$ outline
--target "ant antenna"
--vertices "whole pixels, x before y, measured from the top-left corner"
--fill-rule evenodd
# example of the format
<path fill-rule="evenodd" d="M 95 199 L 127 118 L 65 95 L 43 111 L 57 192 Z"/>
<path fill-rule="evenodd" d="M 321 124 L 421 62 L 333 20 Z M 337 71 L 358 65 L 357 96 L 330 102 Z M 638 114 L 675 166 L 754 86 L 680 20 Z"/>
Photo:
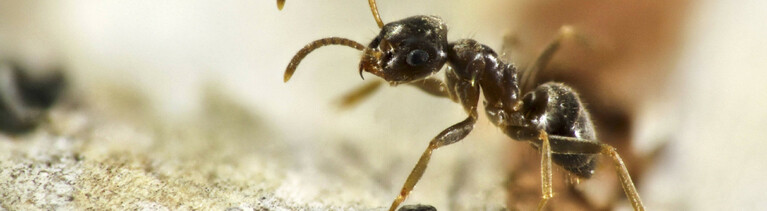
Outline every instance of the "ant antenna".
<path fill-rule="evenodd" d="M 379 14 L 375 0 L 368 0 L 370 7 L 372 13 L 380 29 L 381 28 L 382 28 L 384 24 L 379 15 Z M 284 4 L 284 0 L 282 0 L 283 2 Z M 277 0 L 279 1 L 281 0 Z"/>
<path fill-rule="evenodd" d="M 381 28 L 382 28 L 384 24 L 380 17 L 375 0 L 368 0 L 370 7 L 371 11 L 376 22 L 380 29 Z M 277 0 L 277 4 L 278 10 L 282 10 L 284 7 L 286 0 Z"/>
<path fill-rule="evenodd" d="M 284 82 L 286 82 L 291 78 L 300 62 L 310 53 L 318 48 L 330 45 L 341 45 L 351 47 L 361 51 L 365 50 L 365 46 L 355 41 L 349 39 L 337 37 L 329 37 L 317 40 L 316 40 L 308 44 L 299 51 L 291 60 L 289 64 L 286 69 L 284 76 Z"/>

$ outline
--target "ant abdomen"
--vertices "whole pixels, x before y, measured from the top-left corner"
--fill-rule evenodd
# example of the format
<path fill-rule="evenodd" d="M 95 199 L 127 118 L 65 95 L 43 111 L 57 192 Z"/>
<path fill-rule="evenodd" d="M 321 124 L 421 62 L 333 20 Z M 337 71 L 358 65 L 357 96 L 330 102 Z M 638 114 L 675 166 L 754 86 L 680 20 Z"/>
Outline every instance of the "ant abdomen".
<path fill-rule="evenodd" d="M 521 110 L 525 117 L 533 127 L 546 131 L 554 142 L 557 137 L 570 137 L 589 141 L 596 142 L 597 138 L 591 118 L 577 94 L 572 88 L 564 84 L 555 82 L 549 82 L 538 86 L 535 90 L 528 93 L 523 99 L 523 106 Z M 572 154 L 552 153 L 552 160 L 568 171 L 580 177 L 586 178 L 590 178 L 594 172 L 594 168 L 596 164 L 596 154 Z"/>

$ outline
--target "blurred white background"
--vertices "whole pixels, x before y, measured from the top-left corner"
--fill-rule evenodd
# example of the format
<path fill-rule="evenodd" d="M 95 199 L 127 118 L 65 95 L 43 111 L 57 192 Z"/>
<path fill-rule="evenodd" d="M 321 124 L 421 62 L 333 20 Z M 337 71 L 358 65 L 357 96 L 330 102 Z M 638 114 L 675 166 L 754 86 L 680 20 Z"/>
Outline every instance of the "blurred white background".
<path fill-rule="evenodd" d="M 674 145 L 670 160 L 657 171 L 656 182 L 649 182 L 647 198 L 686 201 L 689 210 L 761 210 L 767 208 L 767 199 L 762 193 L 767 187 L 763 178 L 767 173 L 767 154 L 762 153 L 767 147 L 764 131 L 767 127 L 767 86 L 764 82 L 767 78 L 767 39 L 767 26 L 763 22 L 767 16 L 764 12 L 767 8 L 764 2 L 753 1 L 724 2 L 720 1 L 702 1 L 691 17 L 682 55 L 674 81 L 676 85 L 671 87 L 679 99 L 678 112 L 674 118 L 681 120 L 673 138 Z M 670 117 L 661 117 L 656 121 L 669 121 Z"/>
<path fill-rule="evenodd" d="M 463 119 L 462 109 L 447 101 L 427 97 L 411 88 L 384 88 L 372 99 L 350 112 L 336 112 L 333 102 L 342 94 L 361 83 L 356 72 L 359 52 L 345 47 L 328 47 L 316 51 L 304 60 L 289 84 L 281 82 L 284 68 L 295 52 L 308 42 L 322 37 L 343 36 L 367 44 L 378 32 L 365 1 L 289 1 L 283 11 L 277 11 L 274 1 L 100 1 L 78 0 L 42 1 L 0 0 L 0 57 L 21 59 L 33 66 L 62 65 L 71 77 L 75 90 L 84 96 L 105 96 L 98 91 L 115 85 L 133 87 L 148 95 L 155 107 L 169 119 L 180 120 L 199 109 L 201 87 L 211 83 L 218 84 L 270 123 L 283 140 L 296 147 L 295 156 L 307 165 L 319 157 L 333 157 L 339 138 L 359 147 L 375 169 L 386 169 L 390 161 L 378 162 L 378 157 L 399 157 L 400 164 L 396 164 L 387 175 L 397 189 L 430 138 L 449 125 Z M 759 0 L 731 2 L 709 0 L 695 2 L 686 26 L 680 59 L 666 94 L 672 99 L 660 111 L 649 108 L 640 119 L 644 129 L 671 133 L 669 154 L 645 182 L 641 194 L 647 206 L 653 210 L 757 210 L 767 208 L 763 190 L 767 190 L 767 182 L 761 179 L 767 172 L 766 140 L 762 133 L 767 126 L 767 28 L 767 5 Z M 378 2 L 384 22 L 419 14 L 434 14 L 443 17 L 450 27 L 449 39 L 473 38 L 495 48 L 500 48 L 502 36 L 512 22 L 509 18 L 514 4 L 499 0 L 478 2 L 428 0 L 424 1 L 391 0 Z M 494 190 L 481 198 L 497 199 L 497 204 L 503 204 L 503 196 L 495 196 L 500 188 L 494 188 L 504 177 L 496 159 L 484 156 L 503 153 L 503 135 L 488 123 L 482 122 L 467 140 L 437 152 L 433 164 L 424 177 L 435 182 L 424 182 L 418 186 L 429 191 L 415 192 L 408 203 L 429 203 L 443 209 L 448 202 L 444 198 L 421 200 L 431 194 L 444 195 L 451 178 L 440 177 L 462 159 L 474 157 L 483 161 L 476 169 L 477 174 L 488 173 L 488 178 L 470 182 L 465 193 L 471 195 L 480 190 Z M 325 181 L 343 189 L 345 182 L 324 178 L 299 178 L 296 182 L 298 186 Z M 396 191 L 380 190 L 369 196 L 376 203 L 385 206 Z M 323 191 L 307 188 L 304 194 L 311 199 Z M 302 173 L 316 172 L 304 166 L 295 171 Z"/>

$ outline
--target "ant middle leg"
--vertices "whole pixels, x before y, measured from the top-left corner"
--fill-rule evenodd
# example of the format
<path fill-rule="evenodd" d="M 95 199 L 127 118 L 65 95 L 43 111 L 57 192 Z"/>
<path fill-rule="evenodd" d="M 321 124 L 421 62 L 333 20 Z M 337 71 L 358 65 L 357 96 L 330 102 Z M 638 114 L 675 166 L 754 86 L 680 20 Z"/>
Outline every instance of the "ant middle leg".
<path fill-rule="evenodd" d="M 400 193 L 394 201 L 393 201 L 389 210 L 394 211 L 408 196 L 423 175 L 428 165 L 433 151 L 438 148 L 444 146 L 455 143 L 463 139 L 472 131 L 477 118 L 476 114 L 444 130 L 440 133 L 432 140 L 407 178 L 401 189 Z"/>
<path fill-rule="evenodd" d="M 431 140 L 428 146 L 407 178 L 399 194 L 392 203 L 389 210 L 393 211 L 406 199 L 417 183 L 421 179 L 430 160 L 433 151 L 437 148 L 455 143 L 465 138 L 473 129 L 478 117 L 477 108 L 480 92 L 478 85 L 472 81 L 455 81 L 448 76 L 449 86 L 457 90 L 452 94 L 463 106 L 469 116 L 464 120 L 449 127 L 441 132 Z"/>

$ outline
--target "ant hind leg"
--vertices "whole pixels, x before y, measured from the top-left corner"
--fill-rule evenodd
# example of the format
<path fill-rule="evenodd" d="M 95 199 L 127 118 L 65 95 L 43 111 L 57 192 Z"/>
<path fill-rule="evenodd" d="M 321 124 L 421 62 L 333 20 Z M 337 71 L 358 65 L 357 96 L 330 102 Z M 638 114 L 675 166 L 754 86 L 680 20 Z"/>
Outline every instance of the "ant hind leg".
<path fill-rule="evenodd" d="M 605 144 L 601 144 L 602 149 L 600 153 L 611 158 L 614 164 L 615 169 L 620 181 L 623 188 L 634 210 L 639 211 L 643 211 L 644 207 L 642 203 L 639 195 L 633 182 L 623 161 L 620 156 L 617 152 L 615 148 L 609 145 Z"/>
<path fill-rule="evenodd" d="M 550 146 L 548 135 L 544 130 L 539 130 L 539 140 L 542 140 L 540 151 L 541 149 L 541 181 L 542 195 L 541 200 L 538 205 L 537 210 L 540 211 L 544 208 L 548 200 L 553 197 L 553 193 L 552 180 L 553 176 L 552 171 L 552 163 L 551 156 L 552 152 Z"/>
<path fill-rule="evenodd" d="M 554 135 L 549 135 L 548 138 L 551 143 L 551 152 L 557 154 L 600 154 L 609 157 L 613 163 L 616 172 L 619 178 L 622 187 L 634 210 L 637 211 L 644 211 L 645 209 L 637 190 L 629 174 L 626 166 L 614 147 L 607 144 L 596 142 L 591 140 L 587 140 L 571 137 L 558 136 Z"/>

